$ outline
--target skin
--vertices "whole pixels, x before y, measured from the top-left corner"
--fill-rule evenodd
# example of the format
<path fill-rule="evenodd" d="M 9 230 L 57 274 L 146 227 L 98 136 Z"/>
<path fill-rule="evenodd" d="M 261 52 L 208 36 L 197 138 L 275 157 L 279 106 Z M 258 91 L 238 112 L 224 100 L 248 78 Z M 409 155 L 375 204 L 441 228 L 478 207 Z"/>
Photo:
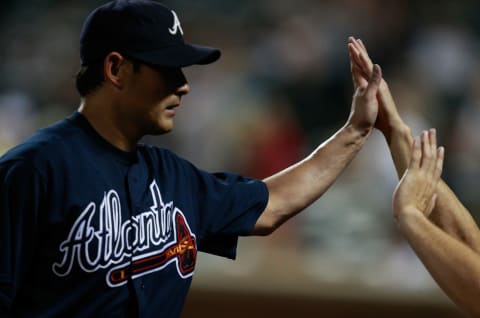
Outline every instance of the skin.
<path fill-rule="evenodd" d="M 118 148 L 124 151 L 134 151 L 137 143 L 144 135 L 151 134 L 155 135 L 169 132 L 173 129 L 175 112 L 180 105 L 182 96 L 188 94 L 190 89 L 185 77 L 180 69 L 157 69 L 142 63 L 138 72 L 134 72 L 133 64 L 118 52 L 112 52 L 104 59 L 104 73 L 105 81 L 100 88 L 83 98 L 79 110 L 102 137 Z"/>
<path fill-rule="evenodd" d="M 393 197 L 393 214 L 394 218 L 398 223 L 402 223 L 409 214 L 420 214 L 426 217 L 430 215 L 434 207 L 437 196 L 435 192 L 442 171 L 444 155 L 444 147 L 437 148 L 436 143 L 436 134 L 434 130 L 432 133 L 423 130 L 421 137 L 421 142 L 419 137 L 414 138 L 409 165 L 396 188 Z"/>
<path fill-rule="evenodd" d="M 371 80 L 360 83 L 353 82 L 355 90 L 350 115 L 345 125 L 313 151 L 308 157 L 294 165 L 264 180 L 268 187 L 270 195 L 268 204 L 265 210 L 258 220 L 253 235 L 265 235 L 272 232 L 287 220 L 301 211 L 323 195 L 343 171 L 359 151 L 371 133 L 378 114 L 378 104 L 376 97 L 381 79 L 381 68 L 377 65 L 373 70 Z"/>
<path fill-rule="evenodd" d="M 405 124 L 400 116 L 386 81 L 382 80 L 377 96 L 379 104 L 379 115 L 375 125 L 384 135 L 388 144 L 392 158 L 399 176 L 404 175 L 394 195 L 393 205 L 394 215 L 400 230 L 438 284 L 452 300 L 473 317 L 480 317 L 480 305 L 478 301 L 480 294 L 480 233 L 477 225 L 468 211 L 444 181 L 440 180 L 436 182 L 436 175 L 417 172 L 409 172 L 411 166 L 418 163 L 418 143 L 413 143 L 414 139 L 407 124 Z M 351 37 L 348 44 L 354 81 L 365 82 L 371 75 L 373 65 L 362 41 Z M 422 133 L 422 145 L 430 145 L 421 155 L 421 160 L 433 155 L 436 142 L 436 132 L 434 128 Z M 443 160 L 443 150 L 438 150 L 436 160 Z M 430 202 L 433 191 L 435 192 L 435 202 Z"/>
<path fill-rule="evenodd" d="M 175 110 L 180 105 L 181 97 L 189 93 L 189 87 L 185 78 L 179 69 L 155 69 L 147 65 L 141 65 L 139 72 L 135 73 L 132 64 L 119 53 L 113 51 L 104 59 L 104 72 L 105 82 L 91 94 L 84 98 L 79 110 L 96 130 L 102 136 L 113 145 L 124 151 L 133 151 L 139 139 L 146 134 L 158 134 L 173 130 Z M 358 152 L 372 131 L 378 112 L 378 103 L 376 97 L 381 79 L 381 67 L 375 66 L 370 80 L 356 85 L 350 114 L 344 126 L 303 160 L 284 170 L 264 180 L 269 190 L 269 199 L 266 208 L 257 221 L 252 235 L 266 235 L 271 233 L 287 220 L 301 211 L 316 200 L 327 190 Z"/>

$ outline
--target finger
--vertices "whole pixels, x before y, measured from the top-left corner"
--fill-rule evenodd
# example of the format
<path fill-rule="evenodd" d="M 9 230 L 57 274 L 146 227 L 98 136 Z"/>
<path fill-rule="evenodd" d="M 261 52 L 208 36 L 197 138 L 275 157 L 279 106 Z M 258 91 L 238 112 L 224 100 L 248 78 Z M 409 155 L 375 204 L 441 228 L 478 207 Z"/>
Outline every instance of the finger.
<path fill-rule="evenodd" d="M 354 42 L 349 42 L 348 45 L 349 50 L 353 52 L 354 55 L 356 55 L 360 52 L 359 51 L 355 46 Z"/>
<path fill-rule="evenodd" d="M 429 131 L 430 143 L 431 141 L 432 147 L 434 147 L 436 150 L 437 146 L 436 148 L 437 142 L 437 133 L 435 128 L 431 128 Z"/>
<path fill-rule="evenodd" d="M 353 38 L 352 38 L 351 42 L 359 52 L 360 52 L 364 51 L 363 47 L 361 45 L 358 41 L 357 39 Z"/>
<path fill-rule="evenodd" d="M 368 85 L 367 77 L 364 73 L 357 65 L 353 65 L 351 69 L 352 75 L 352 79 L 354 84 L 354 88 L 357 89 L 359 87 L 365 89 Z"/>
<path fill-rule="evenodd" d="M 429 216 L 433 210 L 436 204 L 437 198 L 438 197 L 436 193 L 434 193 L 429 201 L 429 202 L 424 212 L 424 215 Z"/>
<path fill-rule="evenodd" d="M 372 76 L 373 70 L 373 64 L 371 60 L 366 56 L 362 53 L 358 53 L 357 57 L 356 59 L 358 64 L 367 75 L 368 73 L 368 77 Z"/>
<path fill-rule="evenodd" d="M 351 43 L 349 44 L 352 46 L 352 50 L 355 54 L 356 60 L 361 66 L 366 73 L 370 76 L 372 72 L 373 66 L 373 64 L 365 49 L 357 40 L 353 39 Z"/>
<path fill-rule="evenodd" d="M 367 85 L 366 75 L 364 73 L 358 65 L 358 64 L 353 61 L 352 51 L 351 50 L 349 46 L 350 67 L 353 85 L 355 90 L 359 87 L 366 87 Z"/>
<path fill-rule="evenodd" d="M 352 74 L 354 78 L 354 82 L 362 82 L 366 88 L 368 83 L 368 79 L 371 77 L 366 73 L 365 73 L 364 69 L 356 62 L 354 57 L 353 56 L 355 53 L 349 50 L 350 62 L 350 66 Z"/>
<path fill-rule="evenodd" d="M 436 165 L 438 149 L 437 148 L 437 141 L 436 130 L 435 128 L 431 128 L 428 132 L 429 142 L 429 152 L 431 155 L 431 163 L 429 167 L 430 171 L 428 172 L 434 176 L 435 176 Z"/>
<path fill-rule="evenodd" d="M 348 45 L 349 50 L 349 54 L 351 54 L 351 63 L 357 64 L 360 66 L 362 66 L 363 61 L 362 60 L 360 52 L 355 46 L 354 44 L 350 43 Z"/>
<path fill-rule="evenodd" d="M 412 146 L 411 152 L 411 156 L 409 165 L 409 169 L 417 169 L 420 167 L 420 163 L 422 155 L 421 148 L 420 139 L 417 135 L 414 139 Z"/>
<path fill-rule="evenodd" d="M 437 181 L 439 180 L 443 170 L 444 156 L 444 151 L 445 151 L 444 147 L 439 147 L 437 150 L 437 158 L 435 166 L 435 177 Z"/>
<path fill-rule="evenodd" d="M 429 135 L 427 131 L 422 131 L 421 137 L 422 153 L 422 159 L 420 165 L 425 171 L 429 171 L 431 167 L 432 161 L 432 156 L 430 144 Z"/>
<path fill-rule="evenodd" d="M 366 89 L 365 96 L 368 98 L 375 98 L 379 88 L 382 76 L 382 74 L 381 69 L 379 65 L 375 64 L 373 70 L 372 75 L 369 81 L 368 85 Z"/>
<path fill-rule="evenodd" d="M 356 48 L 361 54 L 365 56 L 370 60 L 368 52 L 361 39 L 354 39 L 353 42 L 354 43 Z"/>
<path fill-rule="evenodd" d="M 364 53 L 360 52 L 358 57 L 360 60 L 360 64 L 364 70 L 366 72 L 370 75 L 373 70 L 373 64 L 370 58 Z"/>
<path fill-rule="evenodd" d="M 362 49 L 367 53 L 368 52 L 366 48 L 366 47 L 361 39 L 358 39 L 357 41 Z"/>
<path fill-rule="evenodd" d="M 348 51 L 350 63 L 350 68 L 352 77 L 352 81 L 355 87 L 356 87 L 356 80 L 354 72 L 354 66 L 355 64 L 353 60 L 352 52 L 349 44 L 348 46 Z"/>
<path fill-rule="evenodd" d="M 351 67 L 352 66 L 356 64 L 357 64 L 357 53 L 353 45 L 349 43 L 348 46 L 348 50 L 350 62 Z"/>

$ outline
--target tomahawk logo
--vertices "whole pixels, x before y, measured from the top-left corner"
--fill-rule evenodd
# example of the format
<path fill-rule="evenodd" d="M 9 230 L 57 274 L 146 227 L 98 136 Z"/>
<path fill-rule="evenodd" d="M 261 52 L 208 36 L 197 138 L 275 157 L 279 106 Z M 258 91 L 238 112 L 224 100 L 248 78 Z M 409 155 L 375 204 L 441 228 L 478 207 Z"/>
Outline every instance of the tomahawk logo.
<path fill-rule="evenodd" d="M 154 180 L 150 185 L 153 203 L 149 210 L 136 215 L 130 219 L 123 221 L 122 217 L 120 199 L 116 191 L 112 190 L 105 193 L 98 210 L 94 202 L 89 203 L 74 223 L 66 240 L 61 243 L 59 249 L 63 256 L 61 261 L 53 264 L 52 269 L 55 274 L 60 277 L 69 275 L 75 263 L 84 271 L 88 273 L 94 272 L 100 269 L 110 268 L 106 277 L 107 284 L 111 287 L 115 287 L 125 284 L 129 278 L 133 279 L 162 269 L 171 264 L 175 263 L 179 277 L 186 278 L 192 276 L 197 255 L 196 240 L 182 212 L 177 208 L 173 206 L 173 202 L 164 203 L 157 185 Z"/>
<path fill-rule="evenodd" d="M 172 12 L 174 20 L 174 23 L 172 27 L 172 28 L 167 29 L 169 30 L 170 34 L 175 35 L 179 30 L 182 36 L 183 35 L 183 31 L 178 17 L 176 13 L 172 10 L 171 12 Z"/>

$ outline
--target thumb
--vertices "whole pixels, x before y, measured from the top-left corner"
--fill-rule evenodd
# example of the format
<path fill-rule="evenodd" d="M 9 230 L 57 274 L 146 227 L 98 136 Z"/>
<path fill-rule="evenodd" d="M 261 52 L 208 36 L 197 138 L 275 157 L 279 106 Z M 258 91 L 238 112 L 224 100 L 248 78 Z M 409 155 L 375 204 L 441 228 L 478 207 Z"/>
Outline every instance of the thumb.
<path fill-rule="evenodd" d="M 382 78 L 382 74 L 380 66 L 376 63 L 373 67 L 373 71 L 367 87 L 366 89 L 365 96 L 374 98 L 376 94 L 380 85 L 381 80 Z"/>
<path fill-rule="evenodd" d="M 438 195 L 435 193 L 434 193 L 431 198 L 427 206 L 425 212 L 424 210 L 424 215 L 428 217 L 430 215 L 434 208 L 435 207 Z"/>

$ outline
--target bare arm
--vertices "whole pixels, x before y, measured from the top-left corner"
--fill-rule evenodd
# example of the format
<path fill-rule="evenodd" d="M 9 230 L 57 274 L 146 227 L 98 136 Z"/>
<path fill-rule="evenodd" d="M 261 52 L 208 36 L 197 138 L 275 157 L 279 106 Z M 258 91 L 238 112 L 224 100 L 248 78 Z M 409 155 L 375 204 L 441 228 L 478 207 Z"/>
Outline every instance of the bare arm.
<path fill-rule="evenodd" d="M 370 134 L 377 116 L 378 106 L 376 95 L 381 77 L 381 69 L 376 65 L 370 81 L 360 85 L 356 85 L 356 90 L 353 99 L 351 112 L 346 125 L 321 145 L 308 157 L 296 164 L 264 180 L 269 190 L 269 199 L 266 209 L 259 218 L 252 235 L 265 235 L 272 232 L 287 220 L 301 211 L 320 197 L 328 189 L 358 152 Z"/>
<path fill-rule="evenodd" d="M 435 133 L 423 132 L 422 137 L 422 145 L 420 150 L 420 140 L 417 138 L 412 148 L 411 160 L 394 193 L 393 200 L 393 210 L 395 219 L 402 233 L 426 267 L 432 276 L 449 297 L 462 308 L 475 317 L 480 317 L 480 304 L 478 300 L 480 293 L 480 256 L 468 246 L 449 235 L 430 221 L 428 217 L 431 213 L 438 195 L 434 194 L 441 172 L 443 161 L 443 148 L 436 149 Z"/>
<path fill-rule="evenodd" d="M 467 311 L 474 317 L 480 317 L 480 303 L 478 300 L 480 297 L 480 256 L 468 246 L 447 234 L 433 223 L 427 218 L 416 211 L 417 213 L 401 219 L 399 226 L 404 236 L 437 283 L 452 300 L 460 307 Z"/>
<path fill-rule="evenodd" d="M 480 252 L 480 232 L 477 225 L 469 212 L 445 182 L 441 180 L 436 190 L 438 197 L 435 208 L 429 218 L 439 227 L 455 238 L 464 242 L 476 252 Z M 379 113 L 377 121 L 375 125 L 384 135 L 388 144 L 393 161 L 399 176 L 403 175 L 409 163 L 411 147 L 413 139 L 410 129 L 403 121 L 398 112 L 389 88 L 386 82 L 382 79 L 377 97 L 379 101 Z M 358 69 L 355 76 L 369 78 L 371 73 L 372 64 L 365 47 L 361 41 L 351 38 L 349 41 L 349 49 L 352 62 Z"/>

